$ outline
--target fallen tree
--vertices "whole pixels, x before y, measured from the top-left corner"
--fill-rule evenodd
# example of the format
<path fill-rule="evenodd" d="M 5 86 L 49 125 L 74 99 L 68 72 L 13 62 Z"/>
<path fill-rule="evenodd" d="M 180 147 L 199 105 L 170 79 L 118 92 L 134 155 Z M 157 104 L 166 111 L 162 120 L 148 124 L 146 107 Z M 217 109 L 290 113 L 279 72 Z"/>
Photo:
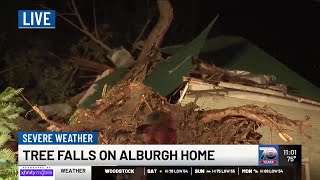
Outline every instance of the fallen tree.
<path fill-rule="evenodd" d="M 96 109 L 78 109 L 70 120 L 70 124 L 63 124 L 50 120 L 39 108 L 30 104 L 40 117 L 51 125 L 48 129 L 51 131 L 98 131 L 100 135 L 100 143 L 105 144 L 139 144 L 143 143 L 141 135 L 136 132 L 138 126 L 143 122 L 146 115 L 155 110 L 161 110 L 168 111 L 172 114 L 176 121 L 177 127 L 178 143 L 183 144 L 258 144 L 262 136 L 255 131 L 262 126 L 268 126 L 281 137 L 284 141 L 289 142 L 293 140 L 291 136 L 284 131 L 287 129 L 297 131 L 307 138 L 312 138 L 303 132 L 303 126 L 311 125 L 310 121 L 303 121 L 291 120 L 266 107 L 260 107 L 248 105 L 235 108 L 230 108 L 218 110 L 211 110 L 203 112 L 195 111 L 196 107 L 193 103 L 183 107 L 178 104 L 171 104 L 166 98 L 155 92 L 149 87 L 142 83 L 142 82 L 159 61 L 161 57 L 158 50 L 171 23 L 173 18 L 173 10 L 169 0 L 158 0 L 157 3 L 160 15 L 157 23 L 149 35 L 135 65 L 129 71 L 122 79 L 120 84 L 111 87 L 111 84 L 103 84 L 104 87 L 100 99 L 96 100 Z M 163 71 L 171 75 L 181 67 L 186 62 L 196 57 L 211 27 L 217 18 L 194 41 L 194 43 L 189 45 L 186 51 L 179 54 L 175 57 L 178 64 L 173 67 L 170 67 L 171 71 Z M 204 78 L 215 81 L 226 79 L 234 81 L 238 81 L 238 77 L 233 77 L 227 72 L 221 69 L 206 65 L 198 62 L 198 68 L 192 70 L 193 73 L 199 73 L 206 76 Z M 112 51 L 109 47 L 104 45 L 98 38 L 88 31 L 81 18 L 73 1 L 72 0 L 73 9 L 79 20 L 81 27 L 70 23 L 89 37 L 107 51 Z M 185 54 L 189 51 L 193 52 L 190 54 Z"/>
<path fill-rule="evenodd" d="M 289 142 L 293 140 L 291 136 L 285 132 L 287 130 L 296 131 L 308 138 L 312 138 L 303 132 L 303 127 L 312 125 L 310 120 L 302 121 L 289 119 L 267 107 L 260 107 L 248 105 L 235 108 L 219 109 L 221 110 L 195 111 L 198 107 L 193 104 L 189 104 L 183 107 L 178 104 L 171 104 L 164 98 L 142 83 L 136 82 L 132 83 L 123 83 L 113 87 L 110 91 L 107 92 L 108 96 L 104 96 L 96 103 L 100 104 L 96 110 L 92 110 L 84 109 L 77 113 L 70 125 L 62 125 L 52 124 L 50 129 L 56 131 L 98 131 L 100 135 L 100 143 L 105 144 L 143 144 L 141 135 L 137 132 L 137 128 L 144 120 L 147 114 L 155 110 L 162 110 L 170 112 L 176 120 L 178 140 L 178 144 L 259 144 L 262 135 L 256 132 L 259 127 L 268 126 L 286 142 Z"/>

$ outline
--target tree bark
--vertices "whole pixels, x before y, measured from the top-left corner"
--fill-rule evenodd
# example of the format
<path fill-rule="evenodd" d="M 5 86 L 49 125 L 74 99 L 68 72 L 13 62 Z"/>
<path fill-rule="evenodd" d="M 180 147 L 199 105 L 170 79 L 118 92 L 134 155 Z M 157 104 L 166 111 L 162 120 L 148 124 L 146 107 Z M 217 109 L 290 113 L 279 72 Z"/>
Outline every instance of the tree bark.
<path fill-rule="evenodd" d="M 143 81 L 147 75 L 150 65 L 155 59 L 158 52 L 158 48 L 159 48 L 163 40 L 165 35 L 168 30 L 173 19 L 173 9 L 171 5 L 170 0 L 157 0 L 157 3 L 159 11 L 160 16 L 158 21 L 157 23 L 149 35 L 143 48 L 139 56 L 135 65 L 134 66 L 124 78 L 123 81 L 130 81 L 128 82 L 137 81 Z"/>

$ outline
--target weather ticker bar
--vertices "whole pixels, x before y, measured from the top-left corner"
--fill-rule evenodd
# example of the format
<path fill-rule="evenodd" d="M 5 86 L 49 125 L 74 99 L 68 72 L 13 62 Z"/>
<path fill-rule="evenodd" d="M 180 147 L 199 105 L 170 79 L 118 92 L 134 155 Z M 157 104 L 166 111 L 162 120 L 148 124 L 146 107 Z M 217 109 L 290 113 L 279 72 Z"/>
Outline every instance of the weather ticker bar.
<path fill-rule="evenodd" d="M 213 177 L 218 180 L 229 179 L 227 178 L 240 179 L 244 179 L 247 177 L 255 178 L 259 178 L 259 180 L 271 180 L 269 179 L 278 180 L 301 180 L 300 174 L 295 167 L 291 166 L 278 166 L 276 167 L 272 166 L 268 167 L 264 166 L 240 166 L 236 167 L 216 166 L 209 167 L 197 166 L 171 166 L 173 167 L 164 166 L 154 167 L 156 166 L 148 167 L 112 167 L 96 166 L 92 166 L 92 179 L 106 178 L 111 179 L 115 178 L 118 175 L 122 175 L 127 177 L 127 179 L 132 179 L 129 177 L 136 177 L 137 173 L 148 178 L 146 179 L 154 179 L 162 177 L 166 179 L 185 178 L 189 178 L 195 179 L 207 177 Z"/>

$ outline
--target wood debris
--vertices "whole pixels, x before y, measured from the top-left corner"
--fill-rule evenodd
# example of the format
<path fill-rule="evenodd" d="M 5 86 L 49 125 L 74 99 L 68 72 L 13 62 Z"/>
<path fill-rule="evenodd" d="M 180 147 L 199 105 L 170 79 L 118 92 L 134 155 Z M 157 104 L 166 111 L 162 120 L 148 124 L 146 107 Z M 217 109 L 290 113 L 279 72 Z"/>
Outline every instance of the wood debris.
<path fill-rule="evenodd" d="M 98 110 L 84 110 L 78 114 L 77 122 L 69 127 L 74 131 L 96 131 L 100 132 L 101 143 L 116 144 L 143 144 L 141 135 L 136 132 L 137 127 L 143 122 L 145 117 L 153 110 L 166 110 L 171 112 L 176 120 L 177 124 L 178 144 L 258 144 L 263 135 L 257 133 L 257 129 L 262 126 L 268 126 L 286 142 L 290 142 L 294 139 L 286 131 L 287 129 L 299 132 L 303 137 L 312 138 L 302 131 L 304 126 L 311 126 L 311 120 L 305 120 L 301 121 L 289 119 L 267 107 L 261 107 L 249 105 L 234 108 L 230 108 L 218 110 L 211 110 L 200 112 L 194 110 L 198 108 L 195 104 L 191 103 L 183 107 L 178 104 L 175 105 L 171 104 L 164 98 L 141 83 L 137 82 L 133 83 L 122 83 L 108 90 L 108 96 L 104 97 L 103 102 L 99 106 Z"/>
<path fill-rule="evenodd" d="M 286 133 L 285 134 L 285 130 L 293 130 L 301 133 L 301 135 L 311 139 L 311 137 L 303 132 L 303 126 L 311 126 L 311 120 L 301 121 L 297 121 L 291 120 L 278 113 L 267 107 L 261 107 L 249 105 L 239 107 L 235 108 L 230 108 L 219 110 L 211 110 L 204 112 L 200 114 L 200 120 L 206 123 L 210 123 L 214 121 L 221 121 L 233 127 L 229 129 L 225 128 L 224 133 L 229 134 L 225 138 L 224 143 L 231 143 L 231 136 L 236 136 L 239 134 L 241 139 L 245 141 L 248 137 L 249 132 L 255 133 L 251 130 L 257 130 L 253 127 L 258 127 L 262 125 L 270 127 L 272 130 L 278 134 L 280 138 L 286 142 L 290 142 L 293 140 L 291 136 Z M 244 120 L 241 118 L 247 118 Z"/>

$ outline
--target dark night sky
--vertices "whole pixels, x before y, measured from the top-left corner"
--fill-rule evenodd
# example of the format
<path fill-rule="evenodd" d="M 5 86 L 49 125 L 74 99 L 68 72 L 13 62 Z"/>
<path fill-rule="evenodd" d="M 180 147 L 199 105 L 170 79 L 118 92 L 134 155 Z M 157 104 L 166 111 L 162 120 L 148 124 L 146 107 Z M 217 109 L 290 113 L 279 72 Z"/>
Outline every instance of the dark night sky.
<path fill-rule="evenodd" d="M 188 41 L 195 37 L 218 13 L 220 14 L 219 21 L 209 35 L 214 36 L 222 34 L 229 35 L 239 35 L 249 40 L 255 44 L 319 87 L 320 87 L 320 47 L 320 2 L 309 0 L 238 0 L 173 0 L 174 12 L 174 21 L 164 43 L 166 45 Z M 57 19 L 57 30 L 45 31 L 29 31 L 17 29 L 17 9 L 41 9 L 36 5 L 40 2 L 49 2 L 47 1 L 7 1 L 2 3 L 3 9 L 0 14 L 0 19 L 3 32 L 7 32 L 10 36 L 11 46 L 17 46 L 27 39 L 40 38 L 44 41 L 48 41 L 55 46 L 63 47 L 69 41 L 73 41 L 69 38 L 77 39 L 80 34 L 70 26 Z M 141 0 L 109 0 L 106 8 L 108 12 L 102 18 L 106 16 L 110 19 L 121 21 L 119 24 L 125 25 L 129 23 L 135 22 L 133 17 L 139 11 L 146 11 L 140 7 L 140 8 L 134 3 Z M 64 6 L 65 0 L 50 1 L 49 7 L 54 7 L 56 11 L 61 11 L 60 7 Z M 115 7 L 123 6 L 123 11 L 116 12 L 111 10 Z"/>

